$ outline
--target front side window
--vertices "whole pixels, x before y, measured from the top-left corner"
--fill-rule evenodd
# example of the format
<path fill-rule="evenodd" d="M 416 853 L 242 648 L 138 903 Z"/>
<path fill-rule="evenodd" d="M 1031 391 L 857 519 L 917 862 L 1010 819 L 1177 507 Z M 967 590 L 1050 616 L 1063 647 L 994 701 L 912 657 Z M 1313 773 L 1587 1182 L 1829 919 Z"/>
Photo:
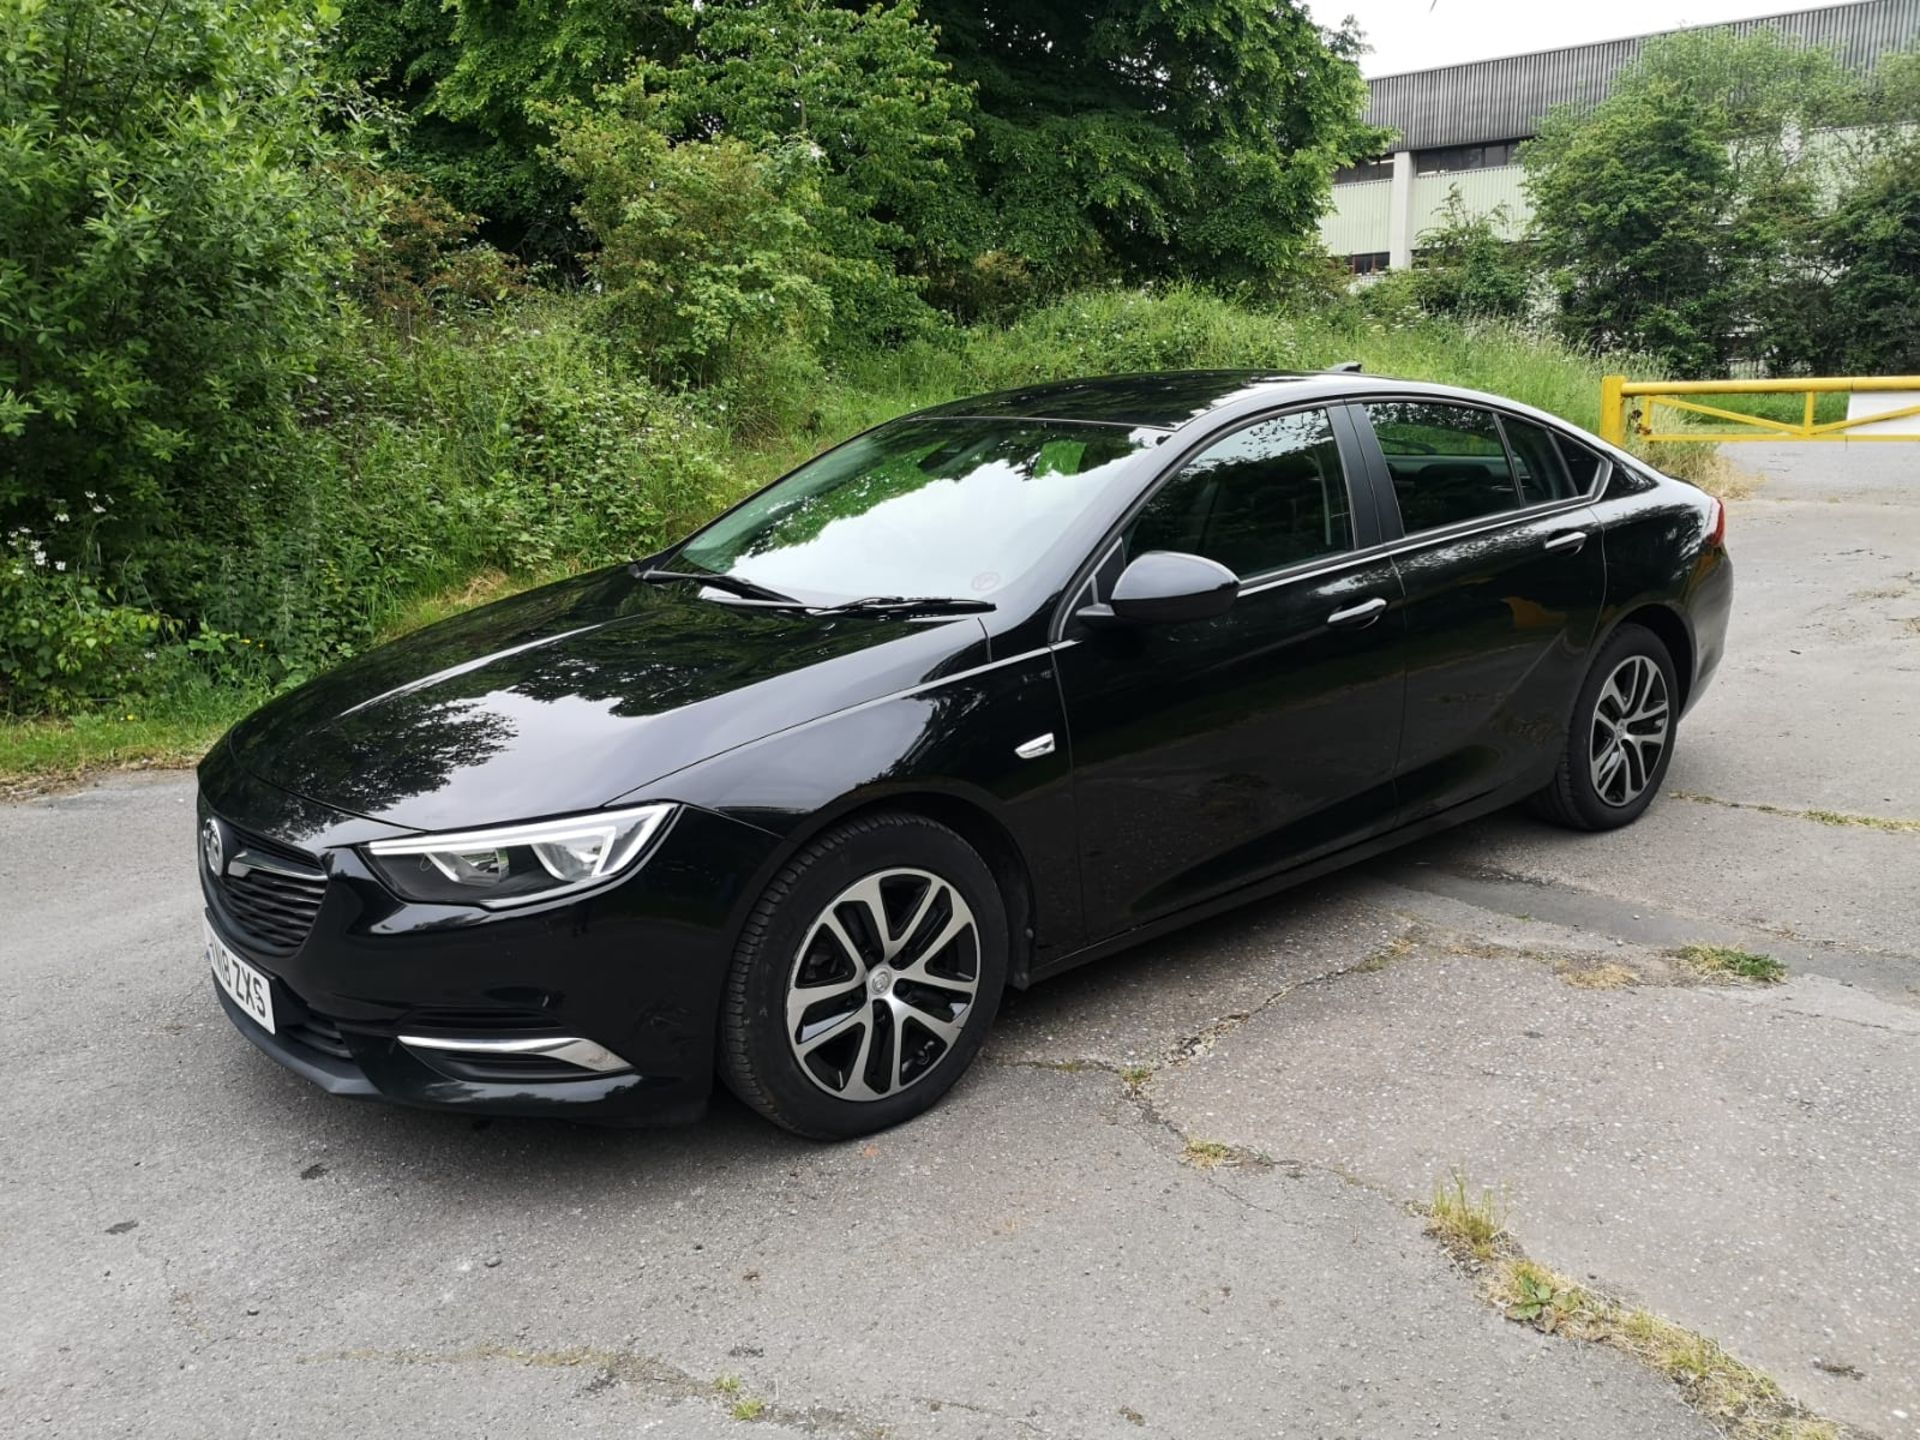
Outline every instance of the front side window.
<path fill-rule="evenodd" d="M 815 604 L 886 595 L 932 596 L 987 600 L 1034 568 L 1128 460 L 1163 438 L 1159 432 L 1041 420 L 908 418 L 869 432 L 802 467 L 692 537 L 673 559 L 677 567 L 735 576 Z"/>
<path fill-rule="evenodd" d="M 1499 429 L 1492 412 L 1466 406 L 1424 402 L 1374 402 L 1365 406 L 1391 475 L 1405 532 L 1413 534 L 1515 509 L 1521 502 Z"/>
<path fill-rule="evenodd" d="M 1195 457 L 1167 482 L 1134 520 L 1127 533 L 1127 557 L 1155 550 L 1193 553 L 1216 561 L 1244 578 L 1353 548 L 1353 533 L 1346 481 L 1329 416 L 1316 408 L 1264 420 L 1230 434 Z"/>
<path fill-rule="evenodd" d="M 1511 450 L 1523 504 L 1530 505 L 1572 498 L 1586 488 L 1576 486 L 1568 471 L 1555 436 L 1532 422 L 1503 416 L 1501 423 Z"/>

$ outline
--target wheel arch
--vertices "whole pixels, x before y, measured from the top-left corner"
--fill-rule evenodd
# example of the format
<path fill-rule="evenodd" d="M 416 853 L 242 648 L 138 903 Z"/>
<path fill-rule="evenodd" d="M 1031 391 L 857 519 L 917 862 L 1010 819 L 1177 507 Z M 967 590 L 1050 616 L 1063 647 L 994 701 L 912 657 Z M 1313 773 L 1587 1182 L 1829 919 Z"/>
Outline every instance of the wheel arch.
<path fill-rule="evenodd" d="M 1632 607 L 1620 616 L 1602 639 L 1601 644 L 1626 625 L 1636 625 L 1653 633 L 1666 646 L 1673 661 L 1679 692 L 1675 713 L 1684 713 L 1690 700 L 1695 680 L 1695 644 L 1691 629 L 1684 617 L 1673 607 L 1657 602 L 1647 602 Z"/>
<path fill-rule="evenodd" d="M 876 813 L 887 812 L 916 814 L 953 830 L 982 857 L 999 887 L 1006 912 L 1008 955 L 1007 983 L 1014 989 L 1025 989 L 1030 982 L 1034 949 L 1034 888 L 1030 862 L 1011 829 L 980 802 L 951 792 L 912 788 L 850 797 L 842 804 L 809 817 L 807 823 L 788 833 L 756 886 L 754 893 L 803 849 L 828 830 Z"/>

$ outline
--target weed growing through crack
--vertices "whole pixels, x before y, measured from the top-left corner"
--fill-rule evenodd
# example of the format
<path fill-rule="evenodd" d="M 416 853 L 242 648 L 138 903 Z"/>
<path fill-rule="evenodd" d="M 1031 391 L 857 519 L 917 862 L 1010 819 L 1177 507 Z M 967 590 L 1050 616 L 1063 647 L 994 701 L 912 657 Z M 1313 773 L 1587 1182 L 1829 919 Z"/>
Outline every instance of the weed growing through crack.
<path fill-rule="evenodd" d="M 1586 1292 L 1543 1266 L 1529 1260 L 1520 1259 L 1510 1261 L 1494 1288 L 1494 1298 L 1503 1304 L 1506 1319 L 1533 1324 L 1544 1332 L 1554 1333 L 1570 1318 L 1589 1311 L 1591 1302 Z"/>
<path fill-rule="evenodd" d="M 1793 1401 L 1772 1378 L 1732 1357 L 1717 1343 L 1642 1309 L 1628 1308 L 1524 1257 L 1507 1259 L 1489 1291 L 1509 1319 L 1547 1332 L 1610 1346 L 1635 1357 L 1672 1381 L 1723 1433 L 1737 1440 L 1839 1440 L 1840 1430 Z"/>
<path fill-rule="evenodd" d="M 743 1392 L 743 1383 L 739 1377 L 731 1374 L 723 1374 L 712 1381 L 714 1391 L 722 1396 L 731 1397 L 739 1395 Z"/>
<path fill-rule="evenodd" d="M 729 1411 L 731 1418 L 738 1421 L 756 1421 L 764 1415 L 767 1407 L 765 1401 L 757 1397 L 743 1396 L 734 1402 Z"/>
<path fill-rule="evenodd" d="M 1464 1174 L 1456 1170 L 1446 1179 L 1437 1181 L 1427 1219 L 1427 1230 L 1454 1254 L 1484 1263 L 1494 1257 L 1505 1234 L 1504 1204 L 1491 1189 L 1482 1188 L 1477 1197 L 1473 1195 Z"/>
<path fill-rule="evenodd" d="M 1368 956 L 1353 968 L 1354 973 L 1364 974 L 1375 973 L 1384 969 L 1412 952 L 1416 947 L 1416 941 L 1412 936 L 1402 935 L 1389 942 L 1384 946 Z"/>
<path fill-rule="evenodd" d="M 1193 1139 L 1186 1142 L 1182 1159 L 1195 1168 L 1206 1170 L 1215 1168 L 1234 1160 L 1236 1153 L 1233 1146 L 1217 1141 Z"/>
<path fill-rule="evenodd" d="M 1577 988 L 1602 990 L 1624 988 L 1638 984 L 1642 977 L 1630 967 L 1614 962 L 1602 962 L 1589 965 L 1571 965 L 1558 972 L 1564 982 Z"/>
<path fill-rule="evenodd" d="M 1799 819 L 1834 827 L 1866 828 L 1889 833 L 1920 833 L 1920 819 L 1866 815 L 1822 809 L 1796 809 L 1758 802 L 1733 801 L 1694 792 L 1675 790 L 1667 793 L 1670 798 L 1726 808 L 1747 810 L 1778 817 Z M 1920 630 L 1920 617 L 1916 617 L 1915 627 Z"/>
<path fill-rule="evenodd" d="M 1778 984 L 1786 975 L 1786 967 L 1773 957 L 1734 947 L 1699 944 L 1691 944 L 1674 952 L 1680 960 L 1698 972 L 1709 977 L 1747 979 L 1763 984 Z"/>
<path fill-rule="evenodd" d="M 1123 1067 L 1118 1074 L 1128 1089 L 1137 1091 L 1153 1077 L 1155 1070 L 1153 1066 L 1140 1064 Z"/>

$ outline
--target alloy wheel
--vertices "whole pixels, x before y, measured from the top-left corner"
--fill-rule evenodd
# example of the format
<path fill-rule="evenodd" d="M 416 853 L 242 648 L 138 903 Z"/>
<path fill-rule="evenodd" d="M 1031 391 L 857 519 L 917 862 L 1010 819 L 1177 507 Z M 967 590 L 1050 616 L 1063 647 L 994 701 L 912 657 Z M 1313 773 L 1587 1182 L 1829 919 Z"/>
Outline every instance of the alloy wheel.
<path fill-rule="evenodd" d="M 1619 809 L 1630 805 L 1649 787 L 1668 742 L 1670 723 L 1668 687 L 1661 667 L 1651 657 L 1638 653 L 1622 660 L 1604 683 L 1595 704 L 1590 737 L 1590 774 L 1594 791 L 1605 804 Z"/>
<path fill-rule="evenodd" d="M 979 929 L 971 909 L 953 884 L 926 869 L 896 868 L 874 873 L 845 888 L 816 918 L 799 948 L 790 973 L 786 1006 L 787 1037 L 792 1053 L 810 1080 L 825 1092 L 849 1101 L 882 1101 L 925 1078 L 957 1044 L 980 983 Z"/>

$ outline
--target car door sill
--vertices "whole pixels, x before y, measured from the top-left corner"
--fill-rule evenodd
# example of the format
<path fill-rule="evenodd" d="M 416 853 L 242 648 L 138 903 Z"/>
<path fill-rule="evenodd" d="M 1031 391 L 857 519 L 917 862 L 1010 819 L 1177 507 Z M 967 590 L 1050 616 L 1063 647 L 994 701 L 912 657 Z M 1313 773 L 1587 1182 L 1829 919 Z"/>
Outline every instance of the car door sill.
<path fill-rule="evenodd" d="M 1136 927 L 1105 938 L 1053 960 L 1030 973 L 1027 986 L 1180 930 L 1196 922 L 1273 896 L 1305 882 L 1517 803 L 1539 788 L 1539 781 L 1533 778 L 1485 794 L 1299 866 L 1189 906 Z"/>

